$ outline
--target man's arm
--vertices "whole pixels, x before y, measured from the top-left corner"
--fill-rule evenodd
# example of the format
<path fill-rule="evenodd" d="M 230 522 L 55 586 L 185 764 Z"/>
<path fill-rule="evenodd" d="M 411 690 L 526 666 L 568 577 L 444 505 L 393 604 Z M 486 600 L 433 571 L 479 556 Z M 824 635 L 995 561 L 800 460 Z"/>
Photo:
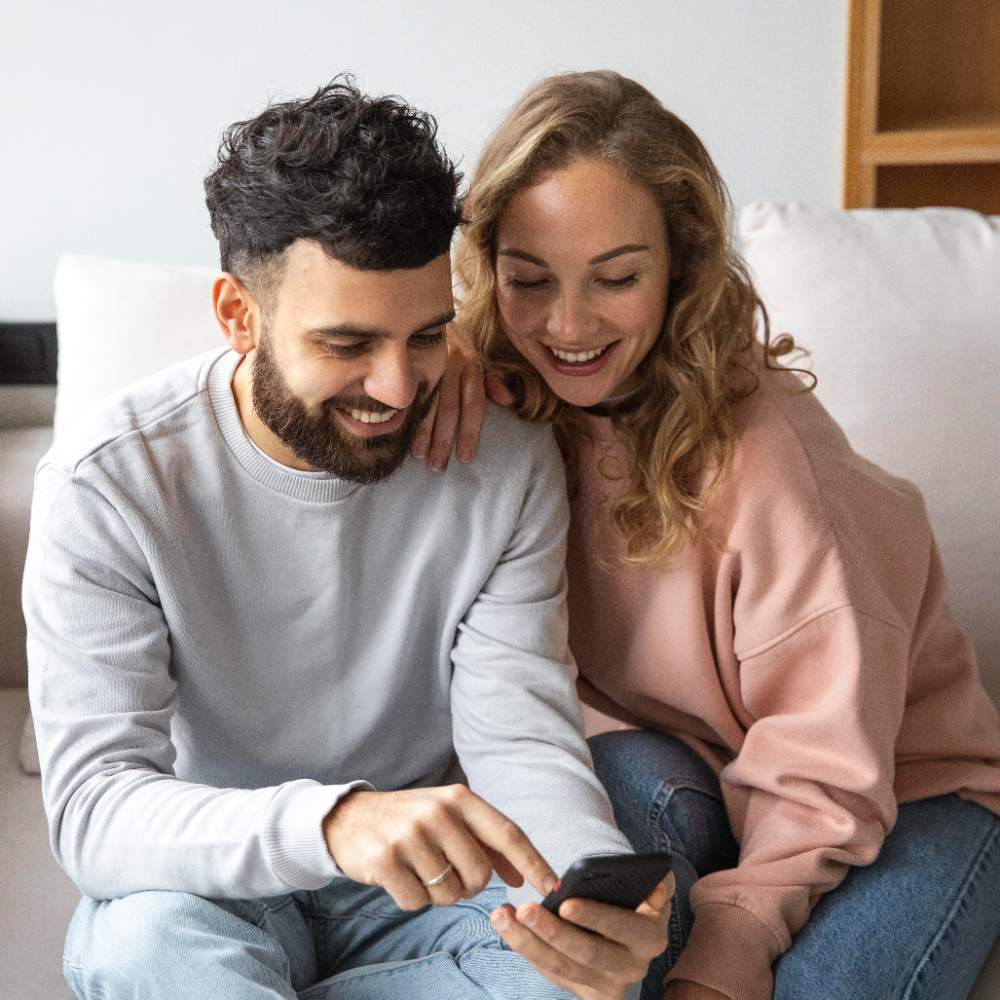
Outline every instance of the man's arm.
<path fill-rule="evenodd" d="M 212 897 L 256 897 L 325 885 L 338 872 L 322 838 L 321 821 L 341 796 L 356 785 L 326 786 L 306 779 L 254 790 L 222 789 L 178 780 L 173 771 L 175 751 L 169 735 L 176 705 L 176 685 L 170 673 L 170 639 L 151 570 L 141 544 L 112 504 L 94 486 L 48 464 L 36 476 L 29 549 L 24 580 L 24 607 L 28 630 L 30 691 L 43 775 L 43 793 L 55 857 L 82 891 L 93 898 L 111 898 L 146 889 L 171 889 Z"/>
<path fill-rule="evenodd" d="M 509 470 L 526 484 L 519 517 L 504 554 L 462 622 L 453 652 L 452 710 L 455 745 L 472 789 L 520 825 L 558 873 L 585 854 L 631 853 L 631 847 L 615 825 L 611 805 L 593 770 L 575 690 L 576 669 L 567 643 L 565 548 L 568 514 L 563 465 L 550 433 L 532 428 L 532 465 Z M 671 875 L 636 912 L 579 899 L 564 901 L 558 917 L 547 912 L 528 894 L 511 894 L 521 905 L 500 907 L 491 917 L 502 938 L 546 977 L 585 1000 L 624 996 L 627 985 L 644 977 L 650 960 L 665 949 L 673 883 Z M 597 930 L 601 936 L 591 935 L 574 924 Z"/>

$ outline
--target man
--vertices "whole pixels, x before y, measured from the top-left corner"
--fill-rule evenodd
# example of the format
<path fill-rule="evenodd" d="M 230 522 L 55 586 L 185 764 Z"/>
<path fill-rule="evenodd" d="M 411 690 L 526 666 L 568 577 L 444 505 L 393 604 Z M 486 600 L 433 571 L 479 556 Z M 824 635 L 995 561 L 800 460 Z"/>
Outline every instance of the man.
<path fill-rule="evenodd" d="M 436 475 L 405 457 L 446 368 L 445 327 L 453 315 L 449 246 L 459 215 L 456 172 L 435 142 L 433 119 L 391 99 L 367 99 L 343 81 L 229 129 L 205 190 L 224 270 L 214 284 L 215 314 L 231 347 L 168 370 L 128 390 L 43 460 L 38 473 L 24 592 L 33 700 L 53 851 L 85 895 L 67 936 L 66 975 L 77 997 L 556 997 L 620 997 L 666 944 L 667 890 L 662 885 L 636 913 L 576 899 L 554 916 L 527 898 L 515 913 L 493 875 L 541 893 L 580 854 L 627 852 L 581 738 L 565 629 L 563 562 L 566 510 L 561 465 L 550 434 L 491 408 L 484 423 L 480 461 Z"/>

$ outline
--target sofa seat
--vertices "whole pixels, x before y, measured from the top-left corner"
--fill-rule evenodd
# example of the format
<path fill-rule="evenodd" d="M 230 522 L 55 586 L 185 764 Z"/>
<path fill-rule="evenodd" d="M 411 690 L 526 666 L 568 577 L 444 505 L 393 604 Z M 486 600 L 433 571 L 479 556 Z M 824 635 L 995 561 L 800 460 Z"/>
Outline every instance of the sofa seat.
<path fill-rule="evenodd" d="M 27 688 L 0 688 L 0 996 L 14 1000 L 72 1000 L 72 995 L 62 975 L 62 952 L 66 929 L 80 897 L 79 891 L 59 866 L 50 852 L 39 777 L 23 774 L 18 762 L 18 747 L 28 702 Z"/>

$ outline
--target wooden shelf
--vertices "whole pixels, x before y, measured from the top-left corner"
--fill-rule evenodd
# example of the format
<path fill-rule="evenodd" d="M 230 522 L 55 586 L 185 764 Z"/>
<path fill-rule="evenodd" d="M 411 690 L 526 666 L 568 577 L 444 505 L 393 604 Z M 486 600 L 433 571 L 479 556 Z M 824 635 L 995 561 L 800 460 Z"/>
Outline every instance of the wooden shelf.
<path fill-rule="evenodd" d="M 995 213 L 1000 202 L 1000 0 L 851 0 L 844 189 L 844 207 L 957 205 Z"/>
<path fill-rule="evenodd" d="M 941 127 L 880 132 L 863 139 L 859 154 L 861 161 L 868 164 L 907 164 L 984 163 L 1000 161 L 1000 125 L 982 127 L 949 128 Z"/>

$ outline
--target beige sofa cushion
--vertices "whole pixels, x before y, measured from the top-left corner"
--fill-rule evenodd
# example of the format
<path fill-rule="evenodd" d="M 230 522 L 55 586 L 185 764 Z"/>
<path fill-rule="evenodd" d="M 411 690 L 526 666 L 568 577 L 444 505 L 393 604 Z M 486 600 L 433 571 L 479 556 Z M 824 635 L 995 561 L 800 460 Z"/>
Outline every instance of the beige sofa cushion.
<path fill-rule="evenodd" d="M 741 226 L 745 249 L 776 332 L 788 331 L 812 354 L 811 366 L 819 379 L 817 393 L 860 454 L 921 487 L 946 569 L 951 607 L 976 646 L 983 682 L 1000 705 L 1000 281 L 1000 218 L 957 209 L 823 211 L 796 204 L 757 203 L 743 210 Z"/>

